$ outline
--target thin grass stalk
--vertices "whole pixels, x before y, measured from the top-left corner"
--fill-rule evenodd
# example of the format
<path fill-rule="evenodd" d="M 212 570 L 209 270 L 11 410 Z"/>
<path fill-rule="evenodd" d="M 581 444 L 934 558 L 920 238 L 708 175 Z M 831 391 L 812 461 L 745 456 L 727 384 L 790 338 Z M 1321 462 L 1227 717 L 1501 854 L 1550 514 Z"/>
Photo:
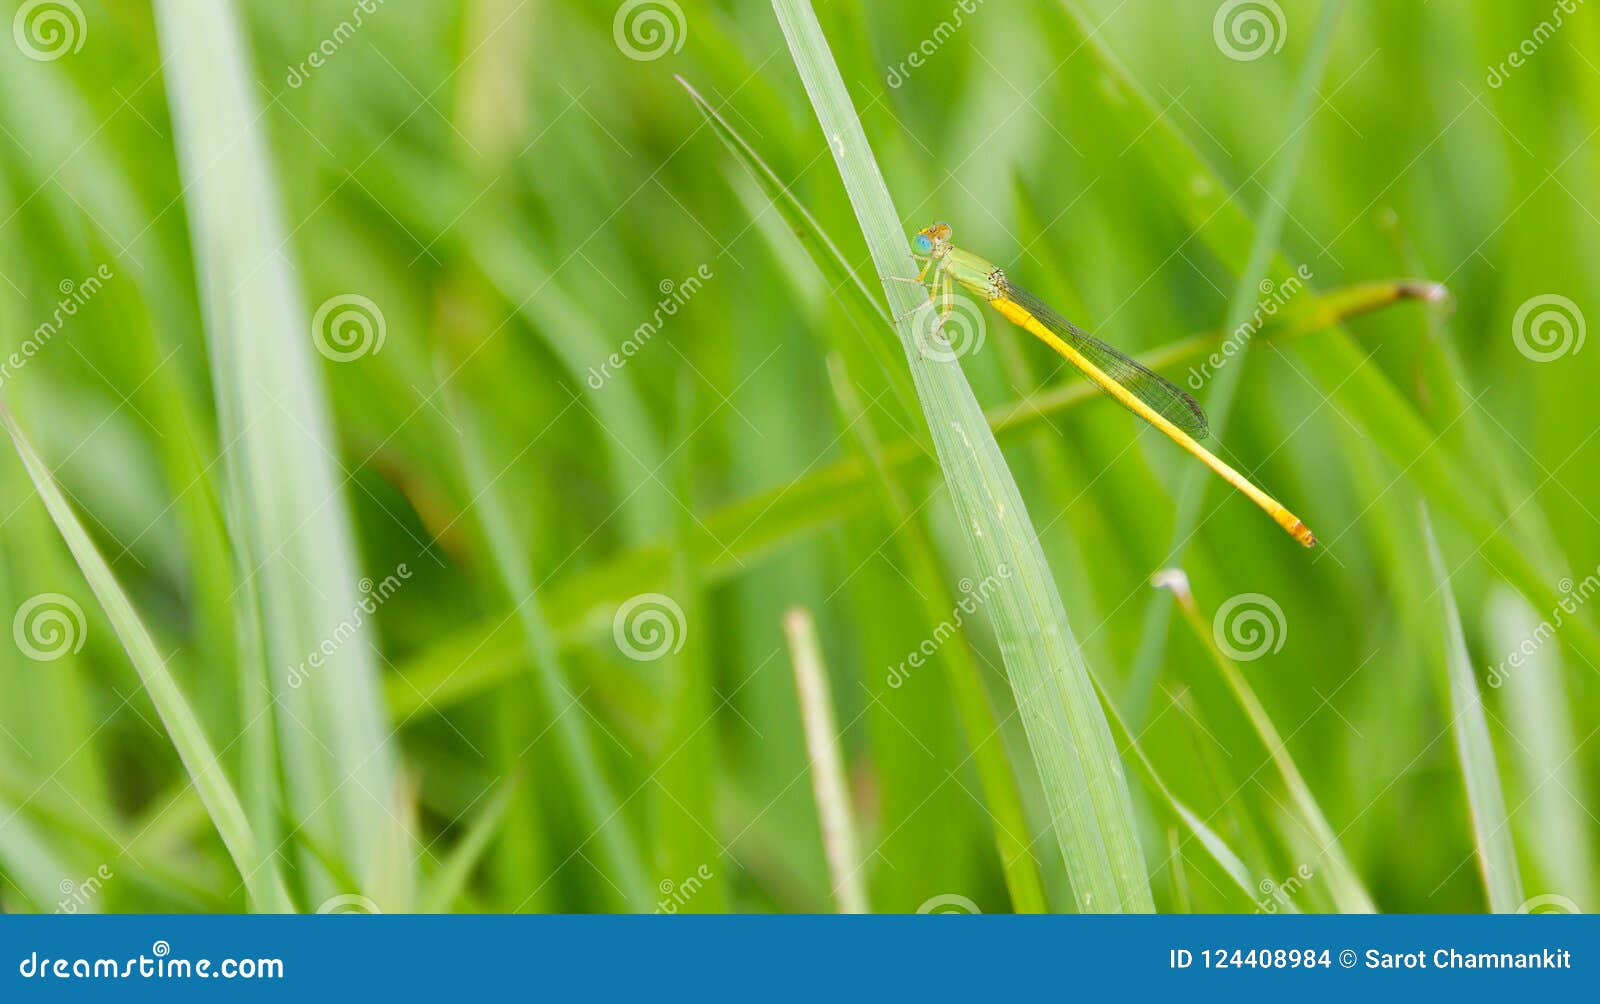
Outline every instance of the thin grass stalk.
<path fill-rule="evenodd" d="M 1212 625 L 1206 620 L 1189 589 L 1187 578 L 1180 570 L 1170 569 L 1158 574 L 1155 584 L 1172 592 L 1180 611 L 1196 637 L 1204 647 L 1265 748 L 1282 780 L 1302 823 L 1316 840 L 1334 900 L 1343 913 L 1375 913 L 1376 907 L 1332 827 L 1310 789 L 1266 709 L 1237 665 L 1221 649 Z"/>
<path fill-rule="evenodd" d="M 1043 882 L 1032 848 L 1020 790 L 970 639 L 964 635 L 941 646 L 937 656 L 980 777 L 992 822 L 997 849 L 1014 910 L 1019 913 L 1047 912 L 1048 908 Z M 935 546 L 922 516 L 913 507 L 904 487 L 886 461 L 874 426 L 839 356 L 829 356 L 831 384 L 844 421 L 875 476 L 888 524 L 898 528 L 895 537 L 908 579 L 921 606 L 927 629 L 934 632 L 959 607 L 948 586 Z"/>
<path fill-rule="evenodd" d="M 1003 581 L 990 606 L 1010 681 L 1043 784 L 1079 912 L 1150 912 L 1153 902 L 1121 765 L 1053 580 L 1015 484 L 979 406 L 957 363 L 931 360 L 918 349 L 913 329 L 914 313 L 927 302 L 915 289 L 905 231 L 808 0 L 774 0 L 773 6 L 861 227 L 888 301 L 945 478 L 973 555 L 975 574 Z"/>
<path fill-rule="evenodd" d="M 840 913 L 859 914 L 870 912 L 862 873 L 864 865 L 858 847 L 854 809 L 851 805 L 847 777 L 840 748 L 843 737 L 838 733 L 831 694 L 814 620 L 808 609 L 796 607 L 784 614 L 783 627 L 795 679 L 813 789 L 834 898 Z"/>
<path fill-rule="evenodd" d="M 1444 631 L 1443 661 L 1448 683 L 1450 725 L 1470 809 L 1475 853 L 1490 909 L 1496 913 L 1516 913 L 1524 901 L 1522 881 L 1496 760 L 1482 701 L 1450 580 L 1451 574 L 1445 562 L 1425 504 L 1419 504 L 1420 527 L 1435 578 Z"/>
<path fill-rule="evenodd" d="M 260 842 L 220 761 L 188 701 L 167 668 L 167 662 L 91 538 L 61 492 L 49 468 L 41 460 L 8 409 L 0 403 L 0 417 L 39 496 L 118 635 L 218 833 L 238 869 L 255 910 L 277 912 L 293 909 L 273 853 Z"/>

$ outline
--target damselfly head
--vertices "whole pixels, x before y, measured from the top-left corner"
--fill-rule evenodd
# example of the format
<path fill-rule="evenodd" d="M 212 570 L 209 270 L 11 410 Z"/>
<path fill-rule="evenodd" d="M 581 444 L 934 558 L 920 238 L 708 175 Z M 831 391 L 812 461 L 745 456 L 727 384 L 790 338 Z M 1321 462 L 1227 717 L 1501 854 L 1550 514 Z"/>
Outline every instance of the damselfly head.
<path fill-rule="evenodd" d="M 952 229 L 947 223 L 941 222 L 936 223 L 920 231 L 913 240 L 913 247 L 919 255 L 931 255 L 944 250 L 948 247 L 952 236 Z"/>

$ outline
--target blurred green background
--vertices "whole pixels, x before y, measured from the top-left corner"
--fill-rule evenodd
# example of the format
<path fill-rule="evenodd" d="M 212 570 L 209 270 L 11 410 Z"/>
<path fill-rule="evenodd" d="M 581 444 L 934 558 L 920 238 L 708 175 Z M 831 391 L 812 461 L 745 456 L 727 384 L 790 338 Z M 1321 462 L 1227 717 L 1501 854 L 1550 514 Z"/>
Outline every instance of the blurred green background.
<path fill-rule="evenodd" d="M 815 263 L 819 230 L 795 226 L 724 138 L 740 136 L 882 300 L 833 159 L 766 3 L 531 0 L 101 3 L 28 0 L 0 56 L 0 395 L 104 555 L 221 766 L 181 762 L 167 699 L 155 701 L 12 450 L 0 457 L 0 603 L 16 644 L 0 645 L 0 905 L 9 910 L 829 911 L 836 909 L 782 614 L 809 608 L 822 644 L 866 895 L 873 910 L 1011 909 L 986 790 L 939 661 L 965 659 L 981 672 L 1000 730 L 982 740 L 1018 777 L 1029 853 L 1057 910 L 1073 903 L 995 642 L 981 614 L 941 631 L 927 583 L 961 597 L 968 559 L 890 328 Z M 1272 757 L 1287 749 L 1374 905 L 1397 913 L 1489 910 L 1484 860 L 1537 910 L 1596 905 L 1597 555 L 1596 349 L 1583 347 L 1600 223 L 1600 15 L 1579 3 L 1347 3 L 1333 23 L 1316 2 L 825 0 L 817 12 L 909 235 L 935 219 L 1103 338 L 1138 353 L 1249 319 L 1295 268 L 1309 281 L 1283 295 L 1299 337 L 1267 327 L 1217 372 L 1236 384 L 1220 411 L 1188 360 L 1165 371 L 1211 407 L 1219 451 L 1307 520 L 1323 544 L 1305 553 L 1250 505 L 1108 400 L 1069 401 L 1001 436 L 1085 655 L 1167 790 L 1148 782 L 1119 736 L 1158 909 L 1209 911 L 1335 910 L 1328 845 Z M 994 414 L 1083 382 L 1024 334 L 987 311 L 961 368 Z M 1452 303 L 1396 302 L 1330 330 L 1324 295 L 1400 280 L 1444 283 Z M 1249 594 L 1262 619 L 1195 632 L 1149 577 L 1176 560 L 1191 578 L 1200 622 Z M 209 771 L 236 792 L 258 859 L 227 845 L 191 777 Z M 1229 646 L 1282 742 L 1264 742 L 1212 663 Z M 1172 808 L 1174 795 L 1238 855 L 1254 895 L 1228 877 Z M 1447 674 L 1454 615 L 1483 700 Z M 862 437 L 895 457 L 887 502 Z M 1437 528 L 1445 578 L 1429 564 L 1420 505 Z M 1259 248 L 1251 222 L 1280 215 L 1282 233 Z M 895 672 L 935 636 L 929 669 Z M 689 87 L 725 120 L 711 127 Z M 1173 537 L 1184 504 L 1197 528 Z"/>

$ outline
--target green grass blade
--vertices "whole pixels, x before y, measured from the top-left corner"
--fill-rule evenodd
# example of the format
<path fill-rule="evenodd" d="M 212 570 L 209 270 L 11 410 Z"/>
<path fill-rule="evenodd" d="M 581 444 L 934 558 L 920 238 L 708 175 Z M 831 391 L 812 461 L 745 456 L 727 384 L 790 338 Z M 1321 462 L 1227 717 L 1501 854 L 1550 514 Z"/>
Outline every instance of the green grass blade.
<path fill-rule="evenodd" d="M 734 157 L 746 168 L 832 289 L 842 297 L 855 329 L 852 336 L 864 345 L 909 414 L 916 414 L 916 397 L 905 370 L 894 357 L 890 342 L 876 333 L 878 324 L 892 328 L 892 322 L 881 301 L 873 297 L 838 247 L 809 210 L 729 121 L 680 76 L 676 78 Z"/>
<path fill-rule="evenodd" d="M 1450 572 L 1442 556 L 1425 504 L 1420 511 L 1421 532 L 1426 542 L 1431 567 L 1437 584 L 1437 597 L 1441 607 L 1444 632 L 1444 666 L 1448 679 L 1450 725 L 1471 811 L 1475 850 L 1491 910 L 1496 913 L 1516 913 L 1524 900 L 1522 882 L 1506 810 L 1497 761 L 1490 738 L 1482 700 L 1450 582 Z"/>
<path fill-rule="evenodd" d="M 1562 600 L 1527 555 L 1521 542 L 1504 533 L 1504 520 L 1406 396 L 1374 366 L 1342 327 L 1335 326 L 1326 338 L 1308 346 L 1299 359 L 1345 417 L 1358 425 L 1405 474 L 1482 543 L 1486 558 L 1540 608 L 1552 609 Z M 1115 121 L 1135 122 L 1121 141 L 1137 138 L 1137 146 L 1163 183 L 1157 189 L 1226 267 L 1238 274 L 1248 265 L 1256 225 L 1184 133 L 1119 62 L 1093 24 L 1071 0 L 1060 0 L 1060 43 L 1073 53 L 1081 53 L 1105 79 L 1096 92 L 1116 110 Z M 1568 618 L 1562 626 L 1570 641 L 1592 664 L 1600 665 L 1600 636 L 1590 616 Z M 1292 273 L 1281 257 L 1273 266 L 1273 276 L 1284 281 Z M 1332 548 L 1338 541 L 1323 531 L 1323 545 Z"/>
<path fill-rule="evenodd" d="M 710 631 L 690 630 L 683 632 L 681 649 L 656 661 L 661 678 L 661 748 L 665 759 L 654 773 L 653 863 L 660 878 L 677 884 L 724 860 L 721 846 L 702 820 L 715 819 L 715 782 L 725 773 L 719 732 L 714 723 L 719 704 L 713 658 L 717 640 Z M 679 444 L 673 456 L 673 495 L 681 500 L 666 594 L 681 606 L 683 625 L 712 624 L 711 611 L 689 543 L 700 533 L 691 506 L 697 497 L 696 464 L 702 456 L 693 443 L 693 432 L 708 418 L 687 368 L 679 370 L 672 442 Z M 677 906 L 680 912 L 719 913 L 727 909 L 727 882 L 708 882 Z"/>
<path fill-rule="evenodd" d="M 228 487 L 226 510 L 260 605 L 266 664 L 274 679 L 284 782 L 297 824 L 336 854 L 347 872 L 361 878 L 375 859 L 389 811 L 394 769 L 386 711 L 379 698 L 371 625 L 358 615 L 352 637 L 347 623 L 362 602 L 356 553 L 327 402 L 314 355 L 311 319 L 295 273 L 283 256 L 289 243 L 262 121 L 262 107 L 248 46 L 232 0 L 197 5 L 161 0 L 155 8 L 210 353 Z M 332 638 L 344 639 L 320 667 L 293 686 L 294 670 Z M 313 895 L 349 892 L 314 882 Z"/>
<path fill-rule="evenodd" d="M 923 300 L 911 283 L 884 280 L 885 291 L 944 475 L 973 555 L 975 574 L 1003 581 L 991 604 L 997 637 L 1039 772 L 1079 912 L 1149 912 L 1154 905 L 1135 830 L 1129 793 L 1108 728 L 1023 502 L 991 431 L 958 365 L 931 361 L 916 346 L 910 316 Z M 774 0 L 774 9 L 838 167 L 879 275 L 912 279 L 906 234 L 808 0 Z"/>
<path fill-rule="evenodd" d="M 1112 703 L 1109 695 L 1096 678 L 1095 683 L 1117 742 L 1122 750 L 1133 755 L 1135 767 L 1150 792 L 1157 797 L 1244 895 L 1253 904 L 1259 891 L 1258 882 L 1242 859 L 1202 818 L 1180 799 L 1160 775 L 1156 766 L 1142 747 Z M 1181 868 L 1181 847 L 1175 844 L 1169 855 L 1168 863 Z"/>
<path fill-rule="evenodd" d="M 1316 841 L 1319 859 L 1335 903 L 1343 913 L 1374 913 L 1376 907 L 1291 754 L 1266 709 L 1235 662 L 1222 651 L 1212 625 L 1201 612 L 1189 589 L 1187 578 L 1181 571 L 1167 570 L 1158 575 L 1156 584 L 1172 591 L 1181 613 L 1208 654 L 1249 721 L 1258 738 L 1268 751 L 1303 825 Z"/>
<path fill-rule="evenodd" d="M 970 639 L 964 636 L 940 647 L 938 658 L 979 773 L 994 828 L 997 849 L 1014 910 L 1021 913 L 1045 912 L 1048 908 L 1043 881 L 1028 838 L 1030 832 L 1019 787 Z M 906 572 L 922 608 L 927 631 L 934 632 L 959 608 L 943 574 L 933 541 L 921 515 L 913 507 L 907 492 L 886 461 L 874 426 L 837 355 L 828 359 L 833 388 L 843 419 L 872 469 L 891 526 L 899 527 L 896 535 Z"/>
<path fill-rule="evenodd" d="M 1531 860 L 1530 879 L 1538 878 L 1546 892 L 1562 895 L 1593 911 L 1600 903 L 1600 890 L 1596 886 L 1596 847 L 1584 806 L 1571 796 L 1585 786 L 1573 722 L 1574 701 L 1564 676 L 1560 650 L 1548 641 L 1553 627 L 1541 619 L 1520 595 L 1506 587 L 1492 589 L 1486 604 L 1485 619 L 1492 656 L 1503 660 L 1490 666 L 1486 681 L 1500 692 L 1510 720 L 1503 725 L 1514 741 L 1510 749 L 1522 797 L 1514 821 Z"/>
<path fill-rule="evenodd" d="M 245 883 L 255 909 L 277 912 L 292 909 L 273 855 L 261 845 L 246 816 L 244 808 L 189 703 L 168 670 L 166 662 L 108 565 L 56 484 L 53 475 L 34 450 L 9 410 L 0 405 L 0 420 L 9 435 L 36 490 L 120 639 L 216 828 Z"/>
<path fill-rule="evenodd" d="M 540 736 L 548 730 L 570 797 L 576 802 L 586 835 L 597 843 L 601 869 L 609 880 L 605 888 L 619 910 L 646 912 L 654 899 L 646 868 L 610 779 L 604 770 L 588 720 L 571 687 L 529 566 L 528 550 L 514 524 L 479 444 L 478 425 L 465 401 L 446 395 L 461 430 L 461 457 L 501 586 L 521 626 L 527 666 L 531 668 L 539 696 Z"/>
<path fill-rule="evenodd" d="M 837 728 L 830 689 L 814 621 L 808 609 L 796 607 L 784 614 L 783 626 L 796 683 L 798 704 L 806 741 L 813 790 L 837 908 L 839 913 L 860 914 L 870 912 L 862 871 L 864 866 L 857 846 L 855 814 L 850 802 L 848 781 L 840 748 L 843 738 Z"/>
<path fill-rule="evenodd" d="M 700 541 L 693 560 L 713 581 L 733 573 L 762 554 L 858 514 L 873 503 L 867 484 L 875 475 L 870 461 L 850 459 L 820 465 L 798 481 L 723 505 L 702 516 L 708 540 L 733 541 L 726 549 Z M 398 718 L 469 698 L 521 673 L 521 640 L 502 613 L 438 642 L 402 663 L 399 675 L 387 680 L 387 697 Z M 548 607 L 552 623 L 565 643 L 574 644 L 609 626 L 617 605 L 643 588 L 660 589 L 668 582 L 672 553 L 664 544 L 620 554 L 552 585 Z M 1335 325 L 1341 320 L 1404 302 L 1439 296 L 1437 286 L 1382 280 L 1294 300 L 1278 322 L 1263 329 L 1257 338 L 1283 344 Z M 1001 443 L 1014 444 L 1047 427 L 1051 418 L 1105 396 L 1086 381 L 1074 381 L 986 411 L 987 422 Z M 1168 371 L 1204 356 L 1223 341 L 1221 331 L 1196 334 L 1137 357 L 1142 364 Z M 903 480 L 919 477 L 928 455 L 910 438 L 886 442 L 880 451 L 886 471 Z M 474 657 L 466 666 L 461 661 L 468 652 Z"/>
<path fill-rule="evenodd" d="M 1324 76 L 1343 0 L 1328 0 L 1322 6 L 1310 50 L 1302 68 L 1284 121 L 1289 134 L 1276 154 L 1278 164 L 1268 188 L 1245 267 L 1238 272 L 1222 330 L 1239 332 L 1258 308 L 1261 294 L 1259 284 L 1267 275 L 1277 251 L 1299 169 L 1319 81 Z M 1137 709 L 1143 708 L 1154 685 L 1167 647 L 1169 594 L 1164 590 L 1152 590 L 1146 599 L 1141 641 L 1128 688 Z M 1199 465 L 1185 465 L 1177 492 L 1177 511 L 1166 563 L 1180 565 L 1189 541 L 1193 538 L 1207 489 L 1215 482 L 1210 472 Z M 1238 342 L 1238 352 L 1228 365 L 1217 370 L 1206 389 L 1203 402 L 1213 437 L 1223 440 L 1244 372 L 1251 341 Z"/>
<path fill-rule="evenodd" d="M 513 775 L 500 785 L 489 797 L 461 838 L 451 849 L 438 870 L 425 884 L 419 900 L 418 913 L 447 913 L 462 894 L 472 874 L 501 827 L 519 782 L 519 776 Z"/>

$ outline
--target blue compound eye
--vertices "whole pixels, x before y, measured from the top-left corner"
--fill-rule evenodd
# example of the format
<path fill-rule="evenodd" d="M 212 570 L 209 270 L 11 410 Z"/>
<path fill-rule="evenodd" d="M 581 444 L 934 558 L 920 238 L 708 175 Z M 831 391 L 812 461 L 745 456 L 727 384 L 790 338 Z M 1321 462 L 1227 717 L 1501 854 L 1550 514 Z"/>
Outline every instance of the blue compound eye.
<path fill-rule="evenodd" d="M 920 233 L 913 239 L 913 248 L 920 254 L 925 255 L 931 253 L 933 245 L 931 240 L 926 234 Z"/>

